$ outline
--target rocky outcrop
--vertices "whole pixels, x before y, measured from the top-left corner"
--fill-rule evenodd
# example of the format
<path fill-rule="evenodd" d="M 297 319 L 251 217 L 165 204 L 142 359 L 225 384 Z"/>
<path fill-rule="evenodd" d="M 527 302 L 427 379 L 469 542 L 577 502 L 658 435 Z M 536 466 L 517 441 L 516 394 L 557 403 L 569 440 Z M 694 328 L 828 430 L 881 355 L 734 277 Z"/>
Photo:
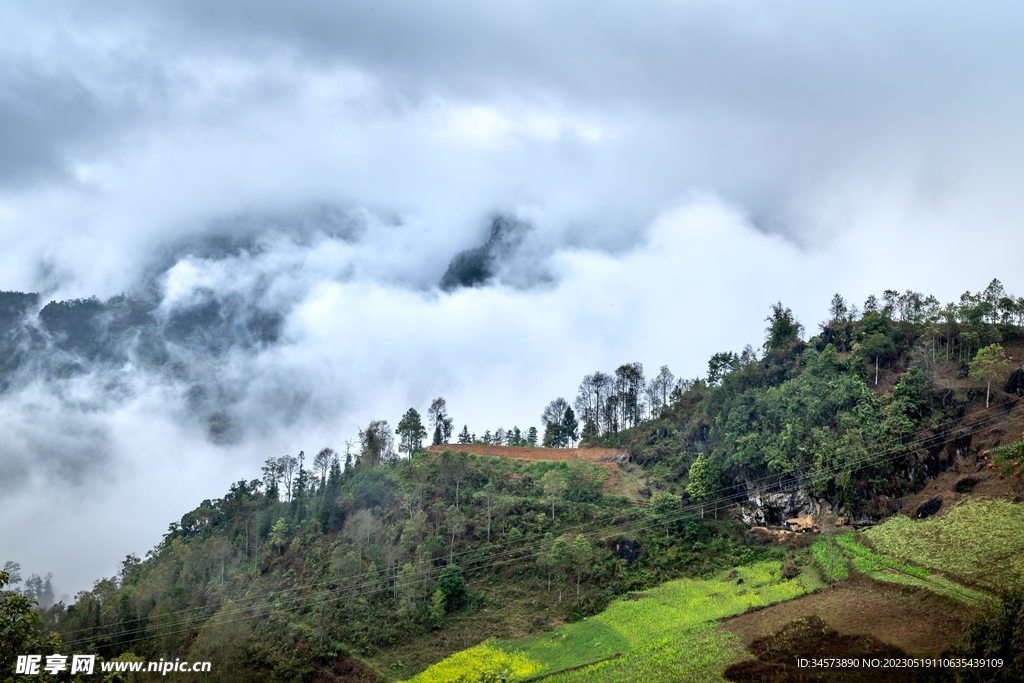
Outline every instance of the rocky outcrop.
<path fill-rule="evenodd" d="M 787 519 L 786 524 L 791 530 L 799 532 L 808 532 L 813 531 L 815 532 L 819 530 L 812 516 L 804 516 Z"/>
<path fill-rule="evenodd" d="M 1024 369 L 1018 368 L 1009 377 L 1004 387 L 1004 391 L 1019 396 L 1024 396 Z"/>
<path fill-rule="evenodd" d="M 938 497 L 934 497 L 919 506 L 916 512 L 917 518 L 926 518 L 935 514 L 942 508 L 942 499 Z"/>
<path fill-rule="evenodd" d="M 806 487 L 801 486 L 794 489 L 779 491 L 768 491 L 749 489 L 747 500 L 741 504 L 741 517 L 744 523 L 750 526 L 786 527 L 794 531 L 811 531 L 817 528 L 814 520 L 825 514 L 834 512 L 833 506 L 827 501 L 816 499 Z"/>

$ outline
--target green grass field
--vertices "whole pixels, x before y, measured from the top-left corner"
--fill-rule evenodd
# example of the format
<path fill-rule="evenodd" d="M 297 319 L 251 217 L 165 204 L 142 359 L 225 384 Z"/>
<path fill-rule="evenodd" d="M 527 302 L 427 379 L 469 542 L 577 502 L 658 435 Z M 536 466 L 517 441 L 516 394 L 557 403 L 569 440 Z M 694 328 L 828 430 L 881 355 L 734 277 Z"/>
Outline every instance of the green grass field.
<path fill-rule="evenodd" d="M 721 682 L 724 668 L 743 655 L 744 649 L 735 636 L 715 623 L 718 619 L 798 597 L 823 586 L 815 572 L 806 571 L 792 581 L 781 580 L 781 563 L 765 562 L 735 569 L 735 577 L 723 572 L 713 579 L 682 579 L 615 601 L 604 612 L 579 623 L 561 625 L 549 633 L 503 641 L 489 641 L 460 652 L 428 668 L 409 681 L 416 683 L 490 680 L 483 674 L 503 672 L 511 682 L 543 679 L 545 683 L 610 683 L 642 680 L 654 683 L 674 681 Z M 811 546 L 811 555 L 825 580 L 845 579 L 852 569 L 879 580 L 924 589 L 971 606 L 994 604 L 993 594 L 1005 588 L 1024 586 L 1024 506 L 1004 501 L 981 501 L 960 504 L 941 517 L 920 521 L 897 516 L 858 535 L 852 532 L 820 539 Z M 866 538 L 873 549 L 857 541 Z"/>
<path fill-rule="evenodd" d="M 725 680 L 721 675 L 726 666 L 742 656 L 745 649 L 736 637 L 713 621 L 706 621 L 665 636 L 652 639 L 631 649 L 623 657 L 603 662 L 577 670 L 544 678 L 544 683 L 588 683 L 594 681 L 605 683 L 633 683 L 637 681 L 648 683 L 675 683 L 682 681 L 697 683 L 721 683 Z"/>
<path fill-rule="evenodd" d="M 833 537 L 822 537 L 811 546 L 812 555 L 817 566 L 826 580 L 831 581 L 847 578 L 849 574 L 849 559 L 842 549 Z"/>
<path fill-rule="evenodd" d="M 1024 586 L 1024 507 L 1002 499 L 959 504 L 941 517 L 920 521 L 900 516 L 891 518 L 883 524 L 863 532 L 878 551 L 944 575 L 959 583 L 994 591 Z"/>
<path fill-rule="evenodd" d="M 599 664 L 548 677 L 544 681 L 628 681 L 721 680 L 720 672 L 742 649 L 733 635 L 718 628 L 715 620 L 754 608 L 788 600 L 820 587 L 820 583 L 811 571 L 791 580 L 782 580 L 779 562 L 765 562 L 735 569 L 736 575 L 728 579 L 686 579 L 669 582 L 644 593 L 628 596 L 613 603 L 605 612 L 578 623 L 561 625 L 549 633 L 506 641 L 491 641 L 463 651 L 436 664 L 410 680 L 416 683 L 432 683 L 436 681 L 478 680 L 484 671 L 503 669 L 512 680 L 521 681 L 602 660 Z M 497 650 L 516 661 L 517 670 L 501 664 Z"/>
<path fill-rule="evenodd" d="M 900 515 L 861 533 L 875 550 L 857 542 L 854 532 L 819 539 L 812 547 L 812 554 L 821 573 L 828 581 L 845 578 L 851 568 L 878 580 L 925 589 L 974 607 L 993 604 L 995 592 L 1024 585 L 1024 556 L 1020 552 L 1024 537 L 1024 506 L 1001 500 L 962 503 L 941 517 L 918 521 Z"/>
<path fill-rule="evenodd" d="M 971 588 L 920 566 L 904 562 L 887 555 L 880 554 L 857 542 L 852 531 L 837 536 L 819 539 L 812 547 L 812 554 L 819 571 L 826 580 L 835 580 L 848 577 L 850 568 L 880 581 L 924 589 L 973 607 L 979 607 L 992 604 L 994 599 L 991 595 Z M 899 534 L 913 533 L 915 522 L 911 521 L 909 526 L 898 522 L 885 533 L 894 538 Z"/>
<path fill-rule="evenodd" d="M 835 537 L 836 544 L 851 558 L 854 569 L 865 574 L 872 575 L 889 570 L 921 579 L 927 579 L 931 573 L 926 569 L 901 562 L 890 557 L 873 552 L 865 546 L 857 543 L 852 532 L 849 532 Z"/>
<path fill-rule="evenodd" d="M 926 578 L 922 578 L 889 569 L 881 569 L 870 574 L 875 579 L 889 583 L 893 583 L 915 588 L 922 588 L 934 593 L 964 604 L 971 607 L 992 607 L 997 605 L 998 601 L 995 597 L 977 590 L 969 588 L 937 574 L 931 574 Z"/>

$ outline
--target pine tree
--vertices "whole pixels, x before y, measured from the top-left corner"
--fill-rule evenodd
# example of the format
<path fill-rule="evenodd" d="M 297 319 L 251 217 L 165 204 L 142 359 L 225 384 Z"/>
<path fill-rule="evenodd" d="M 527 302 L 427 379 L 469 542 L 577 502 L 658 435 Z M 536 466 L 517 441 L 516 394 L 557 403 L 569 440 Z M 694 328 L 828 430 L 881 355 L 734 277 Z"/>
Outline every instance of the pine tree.
<path fill-rule="evenodd" d="M 574 447 L 579 436 L 578 431 L 579 426 L 574 413 L 571 407 L 567 407 L 562 420 L 561 427 L 562 442 L 563 446 Z"/>
<path fill-rule="evenodd" d="M 433 594 L 429 610 L 430 621 L 435 629 L 440 629 L 443 623 L 443 619 L 445 615 L 445 596 L 439 588 Z"/>
<path fill-rule="evenodd" d="M 472 444 L 472 438 L 468 429 L 468 425 L 464 425 L 463 430 L 459 433 L 458 438 L 458 444 Z"/>
<path fill-rule="evenodd" d="M 546 423 L 542 445 L 547 448 L 560 448 L 562 444 L 561 423 L 553 421 Z"/>
<path fill-rule="evenodd" d="M 719 488 L 720 476 L 717 462 L 708 457 L 704 453 L 700 453 L 689 469 L 689 482 L 685 490 L 697 501 L 701 502 L 711 499 L 717 492 Z"/>
<path fill-rule="evenodd" d="M 272 527 L 268 536 L 268 539 L 272 545 L 277 547 L 281 553 L 288 542 L 288 526 L 284 518 L 279 518 Z"/>
<path fill-rule="evenodd" d="M 764 344 L 765 349 L 770 352 L 785 347 L 798 340 L 803 328 L 790 309 L 779 302 L 771 305 L 771 313 L 765 320 L 770 324 L 766 331 L 766 340 Z"/>
<path fill-rule="evenodd" d="M 408 453 L 410 456 L 421 449 L 422 445 L 422 439 L 426 437 L 426 431 L 423 426 L 419 413 L 413 408 L 409 408 L 403 417 L 399 422 L 396 432 L 400 437 L 399 451 Z"/>

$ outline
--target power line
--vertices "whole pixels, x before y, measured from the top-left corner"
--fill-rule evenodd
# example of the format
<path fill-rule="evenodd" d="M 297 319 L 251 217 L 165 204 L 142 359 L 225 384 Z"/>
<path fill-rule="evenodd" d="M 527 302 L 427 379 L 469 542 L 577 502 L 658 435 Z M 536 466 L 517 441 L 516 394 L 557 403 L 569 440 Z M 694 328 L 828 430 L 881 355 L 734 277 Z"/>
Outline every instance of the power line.
<path fill-rule="evenodd" d="M 705 510 L 709 508 L 716 512 L 749 497 L 749 490 L 767 486 L 782 492 L 799 489 L 807 476 L 807 466 L 795 473 L 769 475 L 746 482 L 745 490 L 728 493 L 736 486 L 722 487 L 714 492 L 719 496 L 699 503 Z M 369 587 L 385 585 L 391 580 L 398 581 L 397 573 L 393 578 L 378 578 L 341 587 L 238 608 L 227 612 L 219 611 L 209 617 L 238 614 L 293 603 L 288 611 L 316 605 L 333 596 L 338 598 Z M 655 514 L 596 531 L 580 531 L 606 520 L 597 520 L 561 529 L 562 536 L 579 530 L 584 536 L 593 534 L 595 540 L 620 535 L 628 530 L 639 531 L 648 527 L 672 523 L 693 516 L 693 507 L 681 512 Z M 904 457 L 917 445 L 921 445 L 935 438 L 933 434 L 913 439 L 893 448 L 870 454 L 817 474 L 837 473 L 844 471 L 854 472 Z M 533 559 L 545 554 L 556 539 L 546 541 L 537 533 L 533 539 L 538 539 L 534 551 L 526 554 L 516 554 L 515 549 L 492 551 L 487 554 L 494 561 L 467 565 L 463 570 L 477 572 L 515 562 Z M 105 636 L 121 639 L 151 630 L 188 624 L 187 628 L 152 635 L 141 640 L 178 634 L 192 630 L 196 625 L 192 619 L 184 618 L 170 623 L 143 626 Z M 950 425 L 973 429 L 987 421 L 986 413 L 993 412 L 998 405 L 974 412 L 969 421 L 954 418 L 916 432 L 936 431 Z M 250 596 L 246 596 L 206 606 L 171 612 L 166 615 L 183 615 L 243 601 L 269 600 L 275 596 L 276 590 Z M 401 582 L 404 587 L 419 585 L 432 580 L 439 568 L 429 567 L 406 576 L 423 578 Z M 224 624 L 263 616 L 259 614 L 250 614 L 239 618 L 218 622 Z M 503 546 L 526 545 L 531 539 L 525 538 L 515 541 L 506 541 Z M 480 553 L 480 549 L 471 549 L 455 554 L 461 558 Z M 95 634 L 68 644 L 85 643 L 103 635 Z M 315 587 L 309 583 L 291 587 L 291 591 Z M 366 577 L 377 572 L 362 572 L 346 579 Z M 93 629 L 79 629 L 68 633 L 80 633 Z M 616 511 L 608 516 L 620 516 L 623 511 Z"/>
<path fill-rule="evenodd" d="M 387 577 L 383 579 L 376 578 L 371 581 L 313 594 L 307 594 L 286 599 L 284 603 L 303 601 L 311 597 L 350 593 L 368 586 L 375 586 L 388 581 Z M 656 514 L 653 518 L 646 520 L 636 520 L 632 522 L 625 522 L 619 525 L 601 531 L 597 536 L 617 535 L 628 529 L 638 521 L 647 523 L 639 525 L 636 530 L 646 527 L 670 522 L 676 520 L 660 520 Z M 539 556 L 545 552 L 544 548 L 549 543 L 553 543 L 554 538 L 549 542 L 541 542 L 539 545 L 542 550 L 524 555 L 515 556 L 514 550 L 507 552 L 510 556 L 508 560 L 482 564 L 475 567 L 467 567 L 469 571 L 480 571 L 490 566 L 497 566 L 511 561 L 528 559 Z M 716 511 L 723 508 L 723 503 L 735 502 L 747 496 L 747 492 L 743 491 L 702 502 L 705 509 L 709 506 Z M 895 457 L 884 460 L 878 460 L 877 456 L 887 454 L 897 449 L 890 449 L 868 456 L 852 463 L 864 463 L 859 467 L 854 468 L 850 471 L 855 471 L 897 458 L 903 457 L 904 453 L 899 453 Z M 773 484 L 778 487 L 786 484 L 786 490 L 798 488 L 805 474 L 798 476 L 792 476 L 789 480 L 781 481 L 774 475 L 762 478 L 762 481 L 773 480 Z M 416 572 L 416 574 L 424 574 L 425 578 L 419 581 L 411 581 L 404 585 L 413 585 L 431 580 L 431 576 L 438 570 L 432 567 Z M 145 631 L 154 627 L 148 626 L 123 632 L 115 635 L 122 637 Z M 273 597 L 274 591 L 249 597 L 248 600 L 254 600 Z M 579 529 L 596 524 L 600 520 L 595 520 L 589 523 L 568 528 L 568 534 L 574 529 Z M 217 606 L 213 605 L 203 608 L 195 608 L 168 614 L 181 614 Z M 240 613 L 252 609 L 258 609 L 260 605 L 249 607 L 243 607 L 230 613 Z M 922 442 L 928 439 L 917 439 L 904 445 L 900 450 L 913 446 L 916 442 Z M 984 422 L 984 418 L 973 420 L 967 425 L 960 426 L 975 426 Z M 162 625 L 163 626 L 191 623 L 189 619 Z M 460 557 L 466 555 L 479 552 L 479 550 L 468 550 L 459 553 Z M 349 579 L 371 574 L 367 572 L 349 577 Z M 500 556 L 506 554 L 503 552 L 495 553 L 491 552 L 492 556 Z M 690 511 L 681 515 L 679 519 L 690 516 Z M 845 466 L 841 468 L 835 468 L 836 471 L 849 469 Z M 961 423 L 960 419 L 948 421 L 954 423 Z M 280 605 L 282 601 L 278 600 L 273 604 Z M 311 586 L 307 584 L 298 588 Z M 298 605 L 299 608 L 309 605 Z M 978 412 L 988 412 L 988 409 Z M 726 490 L 721 488 L 719 492 Z M 261 605 L 266 607 L 271 605 Z"/>

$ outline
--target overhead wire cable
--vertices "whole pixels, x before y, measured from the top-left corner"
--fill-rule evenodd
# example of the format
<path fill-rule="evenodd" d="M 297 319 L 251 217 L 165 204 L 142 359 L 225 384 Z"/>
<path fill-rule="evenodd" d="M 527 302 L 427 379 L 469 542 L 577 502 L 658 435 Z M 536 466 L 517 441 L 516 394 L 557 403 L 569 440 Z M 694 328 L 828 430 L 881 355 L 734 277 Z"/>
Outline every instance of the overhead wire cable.
<path fill-rule="evenodd" d="M 312 602 L 293 606 L 288 609 L 299 609 L 318 604 L 326 597 L 336 597 L 396 580 L 398 576 L 391 578 L 377 579 L 339 588 L 293 596 L 289 598 L 259 605 L 244 606 L 228 612 L 217 612 L 206 619 L 227 614 L 241 614 L 247 611 L 304 601 L 315 598 Z M 892 448 L 872 454 L 833 468 L 833 472 L 848 470 L 852 472 L 900 458 L 905 457 L 915 444 L 924 443 L 934 439 L 934 435 L 918 438 Z M 597 538 L 619 535 L 627 529 L 640 530 L 649 527 L 670 523 L 693 516 L 692 509 L 687 509 L 673 519 L 658 519 L 673 514 L 651 515 L 641 519 L 626 522 L 595 532 L 582 532 L 584 536 L 591 533 Z M 543 555 L 557 539 L 541 540 L 538 546 L 542 549 L 523 555 L 515 555 L 515 549 L 490 552 L 489 556 L 500 558 L 507 553 L 510 557 L 478 565 L 463 567 L 464 571 L 478 572 L 493 567 L 505 565 L 511 562 L 529 560 Z M 149 625 L 107 635 L 118 639 L 144 632 L 151 629 L 187 624 L 192 625 L 188 628 L 168 633 L 157 634 L 143 640 L 186 632 L 195 627 L 193 619 L 183 619 L 176 622 L 154 626 Z M 985 423 L 989 419 L 977 414 L 991 412 L 999 406 L 991 406 L 971 414 L 971 420 L 965 424 L 964 418 L 954 418 L 916 432 L 933 431 L 947 424 L 958 425 L 962 428 L 971 428 Z M 759 483 L 770 482 L 769 486 L 788 486 L 787 490 L 797 490 L 806 476 L 805 471 L 797 476 L 789 472 L 786 479 L 777 474 L 765 476 L 747 483 Z M 733 504 L 749 497 L 749 486 L 746 490 L 724 495 L 698 503 L 705 509 L 722 510 L 725 503 Z M 412 586 L 431 581 L 440 568 L 429 567 L 418 571 L 411 576 L 425 574 L 424 578 L 411 581 L 403 581 L 403 586 Z M 181 614 L 239 602 L 235 598 L 215 605 L 191 608 L 166 614 Z M 270 599 L 277 591 L 269 591 L 261 594 L 241 598 L 245 600 Z M 599 520 L 592 521 L 563 530 L 563 535 L 600 522 Z M 460 557 L 480 552 L 480 548 L 457 552 Z M 884 455 L 897 451 L 901 451 L 893 457 L 879 460 L 877 456 Z M 716 493 L 722 493 L 731 490 L 734 486 L 717 488 Z M 526 538 L 504 544 L 514 543 L 526 546 Z M 292 591 L 313 585 L 306 584 L 288 589 Z M 95 638 L 95 633 L 92 638 L 77 640 L 72 643 L 87 642 Z M 364 572 L 348 578 L 367 576 L 372 572 Z M 68 633 L 76 633 L 93 629 L 78 629 Z M 232 623 L 239 620 L 227 620 L 219 623 Z M 250 615 L 244 618 L 256 618 L 261 615 Z M 850 468 L 850 464 L 859 466 Z"/>

